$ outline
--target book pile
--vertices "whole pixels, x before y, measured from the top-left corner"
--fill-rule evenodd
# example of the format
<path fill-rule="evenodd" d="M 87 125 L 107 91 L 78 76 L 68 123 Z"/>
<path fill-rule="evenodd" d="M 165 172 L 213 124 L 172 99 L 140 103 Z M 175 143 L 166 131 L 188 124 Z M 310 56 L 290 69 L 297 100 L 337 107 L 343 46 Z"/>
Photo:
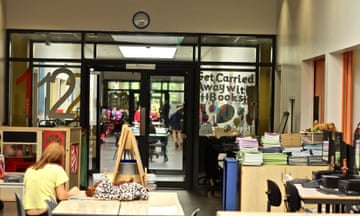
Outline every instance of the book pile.
<path fill-rule="evenodd" d="M 301 151 L 299 152 L 291 152 L 291 153 L 288 158 L 288 164 L 291 165 L 308 165 L 308 159 L 310 155 L 310 152 L 308 151 Z"/>
<path fill-rule="evenodd" d="M 282 152 L 281 144 L 280 139 L 280 134 L 278 133 L 273 133 L 265 132 L 261 139 L 262 146 L 262 152 L 265 153 L 271 153 L 278 152 L 276 153 Z"/>
<path fill-rule="evenodd" d="M 287 165 L 287 161 L 288 155 L 284 153 L 264 153 L 263 156 L 263 164 L 266 165 Z"/>
<path fill-rule="evenodd" d="M 258 140 L 255 138 L 237 137 L 236 139 L 236 143 L 238 144 L 240 151 L 246 151 L 250 150 L 253 151 L 257 151 L 259 146 Z"/>
<path fill-rule="evenodd" d="M 242 153 L 241 151 L 242 159 L 241 163 L 244 165 L 262 165 L 263 161 L 263 153 L 258 151 L 244 151 Z"/>

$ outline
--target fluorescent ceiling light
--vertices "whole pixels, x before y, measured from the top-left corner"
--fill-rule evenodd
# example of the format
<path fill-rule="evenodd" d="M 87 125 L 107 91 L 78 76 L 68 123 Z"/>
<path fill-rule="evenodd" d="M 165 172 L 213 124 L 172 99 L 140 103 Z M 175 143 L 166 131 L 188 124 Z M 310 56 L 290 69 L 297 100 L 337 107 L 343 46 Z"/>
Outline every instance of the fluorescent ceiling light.
<path fill-rule="evenodd" d="M 138 46 L 121 45 L 119 48 L 122 54 L 125 58 L 165 58 L 169 59 L 174 58 L 175 53 L 177 48 L 175 47 L 162 47 L 156 46 Z"/>
<path fill-rule="evenodd" d="M 111 35 L 114 41 L 119 42 L 135 43 L 139 43 L 160 44 L 174 44 L 178 45 L 181 44 L 184 38 L 185 37 L 179 36 L 161 36 L 141 35 Z"/>

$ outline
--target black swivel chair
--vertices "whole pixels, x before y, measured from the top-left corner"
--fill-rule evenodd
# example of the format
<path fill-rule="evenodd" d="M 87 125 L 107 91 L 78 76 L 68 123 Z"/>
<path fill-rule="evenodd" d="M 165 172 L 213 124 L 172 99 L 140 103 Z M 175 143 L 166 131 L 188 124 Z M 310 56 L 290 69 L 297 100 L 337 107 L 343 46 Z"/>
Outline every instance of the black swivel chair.
<path fill-rule="evenodd" d="M 308 212 L 312 213 L 313 211 L 311 209 L 307 209 L 303 207 L 301 198 L 300 197 L 297 189 L 293 182 L 289 181 L 285 183 L 285 188 L 286 196 L 285 200 L 286 210 L 288 212 L 297 212 L 301 210 L 301 211 Z"/>
<path fill-rule="evenodd" d="M 297 189 L 295 185 L 289 182 L 286 182 L 285 185 L 286 198 L 285 201 L 287 212 L 296 212 L 300 210 L 302 206 L 301 201 L 301 199 L 298 193 Z"/>
<path fill-rule="evenodd" d="M 15 193 L 16 204 L 17 210 L 17 215 L 20 216 L 26 216 L 25 210 L 23 205 L 22 201 L 17 193 Z"/>
<path fill-rule="evenodd" d="M 270 212 L 271 210 L 271 206 L 280 206 L 282 201 L 282 195 L 279 186 L 273 181 L 269 179 L 267 181 L 267 190 L 266 192 L 268 200 L 267 201 L 267 212 Z"/>

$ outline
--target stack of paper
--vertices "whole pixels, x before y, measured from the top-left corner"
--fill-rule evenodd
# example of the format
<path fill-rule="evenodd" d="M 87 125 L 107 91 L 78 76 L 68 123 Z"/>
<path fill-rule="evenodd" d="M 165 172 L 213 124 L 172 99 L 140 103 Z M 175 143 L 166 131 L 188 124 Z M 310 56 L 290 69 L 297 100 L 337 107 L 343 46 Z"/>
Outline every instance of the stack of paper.
<path fill-rule="evenodd" d="M 257 139 L 255 138 L 249 138 L 237 137 L 236 139 L 236 143 L 238 144 L 240 151 L 246 151 L 248 150 L 257 151 L 258 149 L 259 144 Z"/>
<path fill-rule="evenodd" d="M 242 164 L 245 165 L 261 165 L 263 162 L 263 153 L 262 153 L 258 151 L 243 151 L 242 154 Z"/>
<path fill-rule="evenodd" d="M 318 143 L 320 144 L 304 144 L 303 148 L 305 149 L 303 150 L 307 150 L 310 151 L 311 155 L 316 156 L 322 156 L 322 145 L 323 147 L 322 143 Z"/>
<path fill-rule="evenodd" d="M 310 152 L 305 150 L 306 151 L 291 152 L 290 156 L 288 158 L 288 164 L 291 165 L 308 165 L 308 157 L 310 156 Z"/>
<path fill-rule="evenodd" d="M 304 150 L 302 146 L 296 147 L 284 147 L 283 145 L 282 150 L 282 152 L 287 153 L 295 153 L 302 152 Z"/>
<path fill-rule="evenodd" d="M 288 160 L 288 164 L 291 165 L 308 165 L 308 157 L 306 156 L 289 156 Z"/>
<path fill-rule="evenodd" d="M 280 134 L 278 133 L 272 133 L 266 132 L 265 131 L 264 136 L 262 136 L 261 142 L 263 146 L 262 151 L 265 153 L 271 153 L 282 152 L 280 138 Z"/>
<path fill-rule="evenodd" d="M 266 165 L 287 165 L 287 154 L 283 153 L 264 153 L 263 156 L 263 164 Z"/>
<path fill-rule="evenodd" d="M 326 165 L 328 164 L 327 161 L 324 161 L 322 156 L 310 156 L 309 159 L 309 164 L 307 165 Z"/>

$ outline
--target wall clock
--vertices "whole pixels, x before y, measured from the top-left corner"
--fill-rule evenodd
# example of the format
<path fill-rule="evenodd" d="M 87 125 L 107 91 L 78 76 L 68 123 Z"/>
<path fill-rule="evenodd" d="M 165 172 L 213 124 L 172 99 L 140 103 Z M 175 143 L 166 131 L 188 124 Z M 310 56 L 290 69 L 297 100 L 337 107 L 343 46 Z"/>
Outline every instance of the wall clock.
<path fill-rule="evenodd" d="M 149 26 L 150 22 L 150 18 L 149 14 L 143 11 L 137 11 L 133 16 L 132 21 L 134 26 L 139 29 L 144 29 Z"/>

